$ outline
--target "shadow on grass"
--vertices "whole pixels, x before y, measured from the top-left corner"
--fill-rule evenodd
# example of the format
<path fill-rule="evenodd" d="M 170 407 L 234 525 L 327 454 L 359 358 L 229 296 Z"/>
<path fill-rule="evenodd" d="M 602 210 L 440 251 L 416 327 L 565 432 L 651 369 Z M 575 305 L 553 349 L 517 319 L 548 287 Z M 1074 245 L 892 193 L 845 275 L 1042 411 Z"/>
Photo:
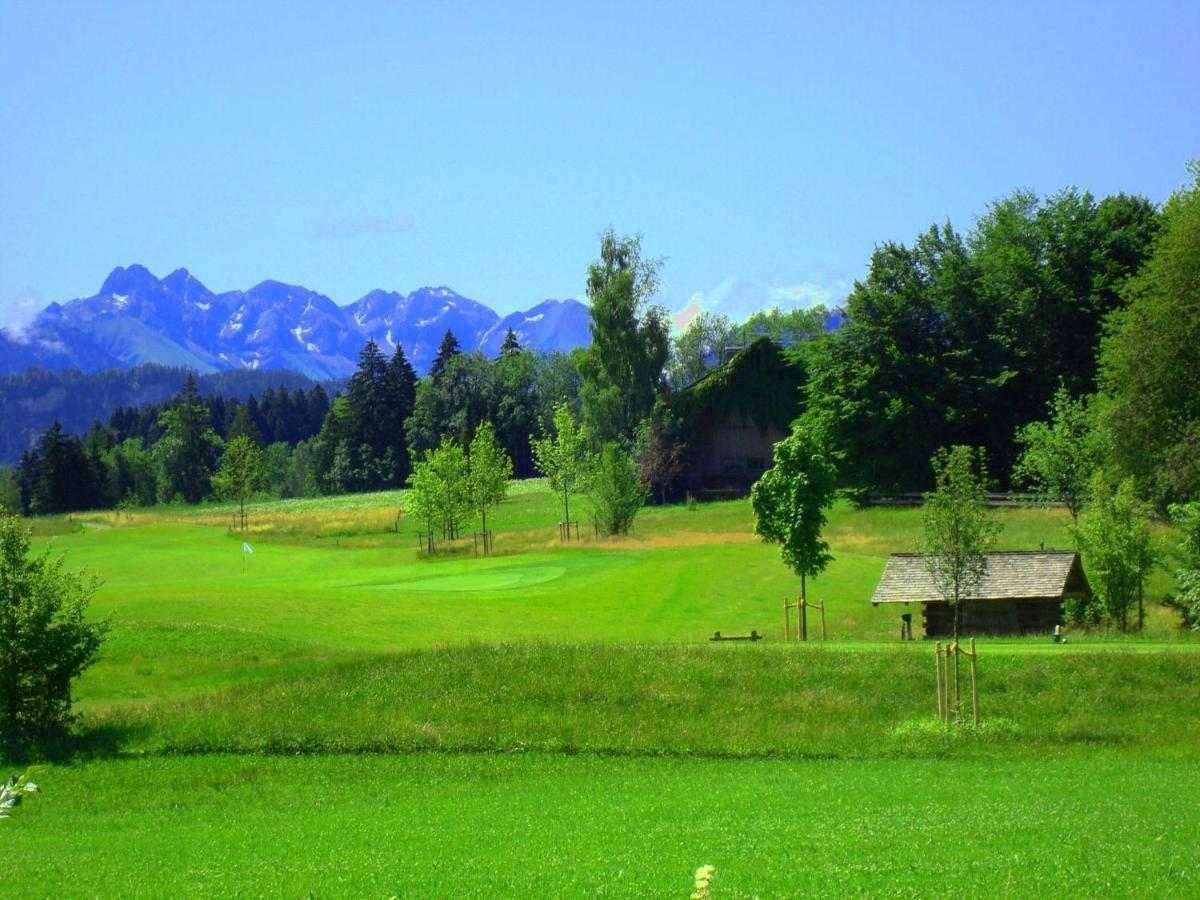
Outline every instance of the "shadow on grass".
<path fill-rule="evenodd" d="M 125 748 L 137 745 L 149 732 L 149 726 L 144 724 L 106 724 L 67 732 L 54 732 L 32 736 L 19 736 L 7 735 L 0 739 L 0 765 L 26 765 L 34 763 L 47 763 L 62 764 L 116 758 L 125 754 Z"/>

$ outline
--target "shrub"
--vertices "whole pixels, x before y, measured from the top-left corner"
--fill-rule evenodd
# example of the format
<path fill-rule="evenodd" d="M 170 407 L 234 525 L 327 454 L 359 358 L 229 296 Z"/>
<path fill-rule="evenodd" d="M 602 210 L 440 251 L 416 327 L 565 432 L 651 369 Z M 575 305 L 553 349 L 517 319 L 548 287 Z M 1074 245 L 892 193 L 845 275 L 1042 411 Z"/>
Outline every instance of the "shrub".
<path fill-rule="evenodd" d="M 618 444 L 610 443 L 604 446 L 596 458 L 587 485 L 587 492 L 599 530 L 603 535 L 627 534 L 637 513 L 641 508 L 647 496 L 647 489 L 640 479 L 636 464 Z"/>
<path fill-rule="evenodd" d="M 51 559 L 48 552 L 30 558 L 30 535 L 17 518 L 0 511 L 0 739 L 9 752 L 18 752 L 39 739 L 62 732 L 71 721 L 71 684 L 94 661 L 108 627 L 107 622 L 91 623 L 85 621 L 86 610 L 98 583 L 96 579 L 63 569 L 63 558 Z"/>

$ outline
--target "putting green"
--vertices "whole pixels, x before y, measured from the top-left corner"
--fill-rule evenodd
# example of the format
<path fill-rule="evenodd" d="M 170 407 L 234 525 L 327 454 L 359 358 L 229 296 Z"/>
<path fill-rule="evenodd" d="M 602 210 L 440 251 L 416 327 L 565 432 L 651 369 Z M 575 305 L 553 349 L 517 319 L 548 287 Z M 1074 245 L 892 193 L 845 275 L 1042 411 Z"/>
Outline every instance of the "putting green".
<path fill-rule="evenodd" d="M 426 577 L 395 582 L 369 585 L 370 587 L 409 591 L 458 592 L 479 592 L 508 590 L 542 584 L 562 577 L 567 572 L 564 566 L 510 566 L 488 571 Z"/>

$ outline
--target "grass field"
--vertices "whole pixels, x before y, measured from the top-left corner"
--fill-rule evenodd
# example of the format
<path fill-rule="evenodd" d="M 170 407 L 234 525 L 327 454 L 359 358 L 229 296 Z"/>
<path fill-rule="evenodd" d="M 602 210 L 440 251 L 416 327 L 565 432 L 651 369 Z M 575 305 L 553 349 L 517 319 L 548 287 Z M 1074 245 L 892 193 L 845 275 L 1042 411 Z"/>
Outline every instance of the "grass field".
<path fill-rule="evenodd" d="M 5 883 L 20 896 L 134 896 L 689 897 L 692 871 L 701 863 L 717 866 L 713 897 L 862 896 L 1195 896 L 1200 889 L 1200 859 L 1194 851 L 1200 813 L 1179 797 L 1200 775 L 1196 759 L 1155 762 L 1103 752 L 1082 760 L 854 761 L 620 759 L 553 755 L 436 755 L 305 757 L 204 756 L 86 764 L 35 773 L 46 787 L 4 827 L 10 870 Z"/>
<path fill-rule="evenodd" d="M 918 510 L 834 508 L 826 532 L 835 560 L 809 591 L 828 606 L 829 643 L 784 644 L 781 603 L 798 588 L 773 548 L 753 539 L 748 502 L 646 509 L 629 538 L 558 543 L 556 500 L 537 482 L 522 484 L 494 517 L 497 556 L 476 560 L 469 538 L 424 559 L 397 493 L 259 504 L 250 511 L 251 556 L 244 558 L 229 507 L 163 507 L 123 516 L 92 514 L 34 522 L 38 542 L 104 579 L 93 610 L 114 624 L 103 658 L 78 684 L 79 737 L 63 761 L 37 769 L 44 789 L 5 824 L 18 859 L 17 895 L 197 894 L 688 896 L 691 870 L 705 862 L 718 866 L 715 897 L 832 894 L 914 895 L 979 889 L 995 894 L 1196 895 L 1200 880 L 1192 851 L 1200 806 L 1187 798 L 1200 738 L 1200 647 L 1156 601 L 1171 587 L 1165 571 L 1150 582 L 1148 635 L 1075 634 L 1066 648 L 1043 640 L 980 640 L 983 730 L 946 733 L 933 716 L 933 655 L 925 642 L 898 642 L 898 611 L 868 603 L 889 552 L 913 550 L 921 523 Z M 1056 510 L 1000 510 L 1001 548 L 1068 547 L 1067 515 Z M 768 636 L 761 644 L 709 644 L 708 635 L 754 630 Z"/>

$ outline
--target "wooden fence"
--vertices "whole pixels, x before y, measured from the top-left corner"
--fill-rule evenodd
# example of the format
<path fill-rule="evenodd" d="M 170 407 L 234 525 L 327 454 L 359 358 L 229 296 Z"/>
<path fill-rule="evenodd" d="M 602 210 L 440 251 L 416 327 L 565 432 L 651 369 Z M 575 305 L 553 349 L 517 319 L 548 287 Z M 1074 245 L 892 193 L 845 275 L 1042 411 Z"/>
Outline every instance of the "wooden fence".
<path fill-rule="evenodd" d="M 1008 492 L 991 492 L 986 495 L 986 506 L 991 507 L 1013 507 L 1034 506 L 1052 508 L 1066 508 L 1066 504 L 1059 501 L 1049 501 L 1037 494 Z M 904 492 L 892 494 L 868 494 L 864 502 L 864 506 L 883 507 L 916 507 L 924 504 L 924 494 L 920 492 Z"/>

